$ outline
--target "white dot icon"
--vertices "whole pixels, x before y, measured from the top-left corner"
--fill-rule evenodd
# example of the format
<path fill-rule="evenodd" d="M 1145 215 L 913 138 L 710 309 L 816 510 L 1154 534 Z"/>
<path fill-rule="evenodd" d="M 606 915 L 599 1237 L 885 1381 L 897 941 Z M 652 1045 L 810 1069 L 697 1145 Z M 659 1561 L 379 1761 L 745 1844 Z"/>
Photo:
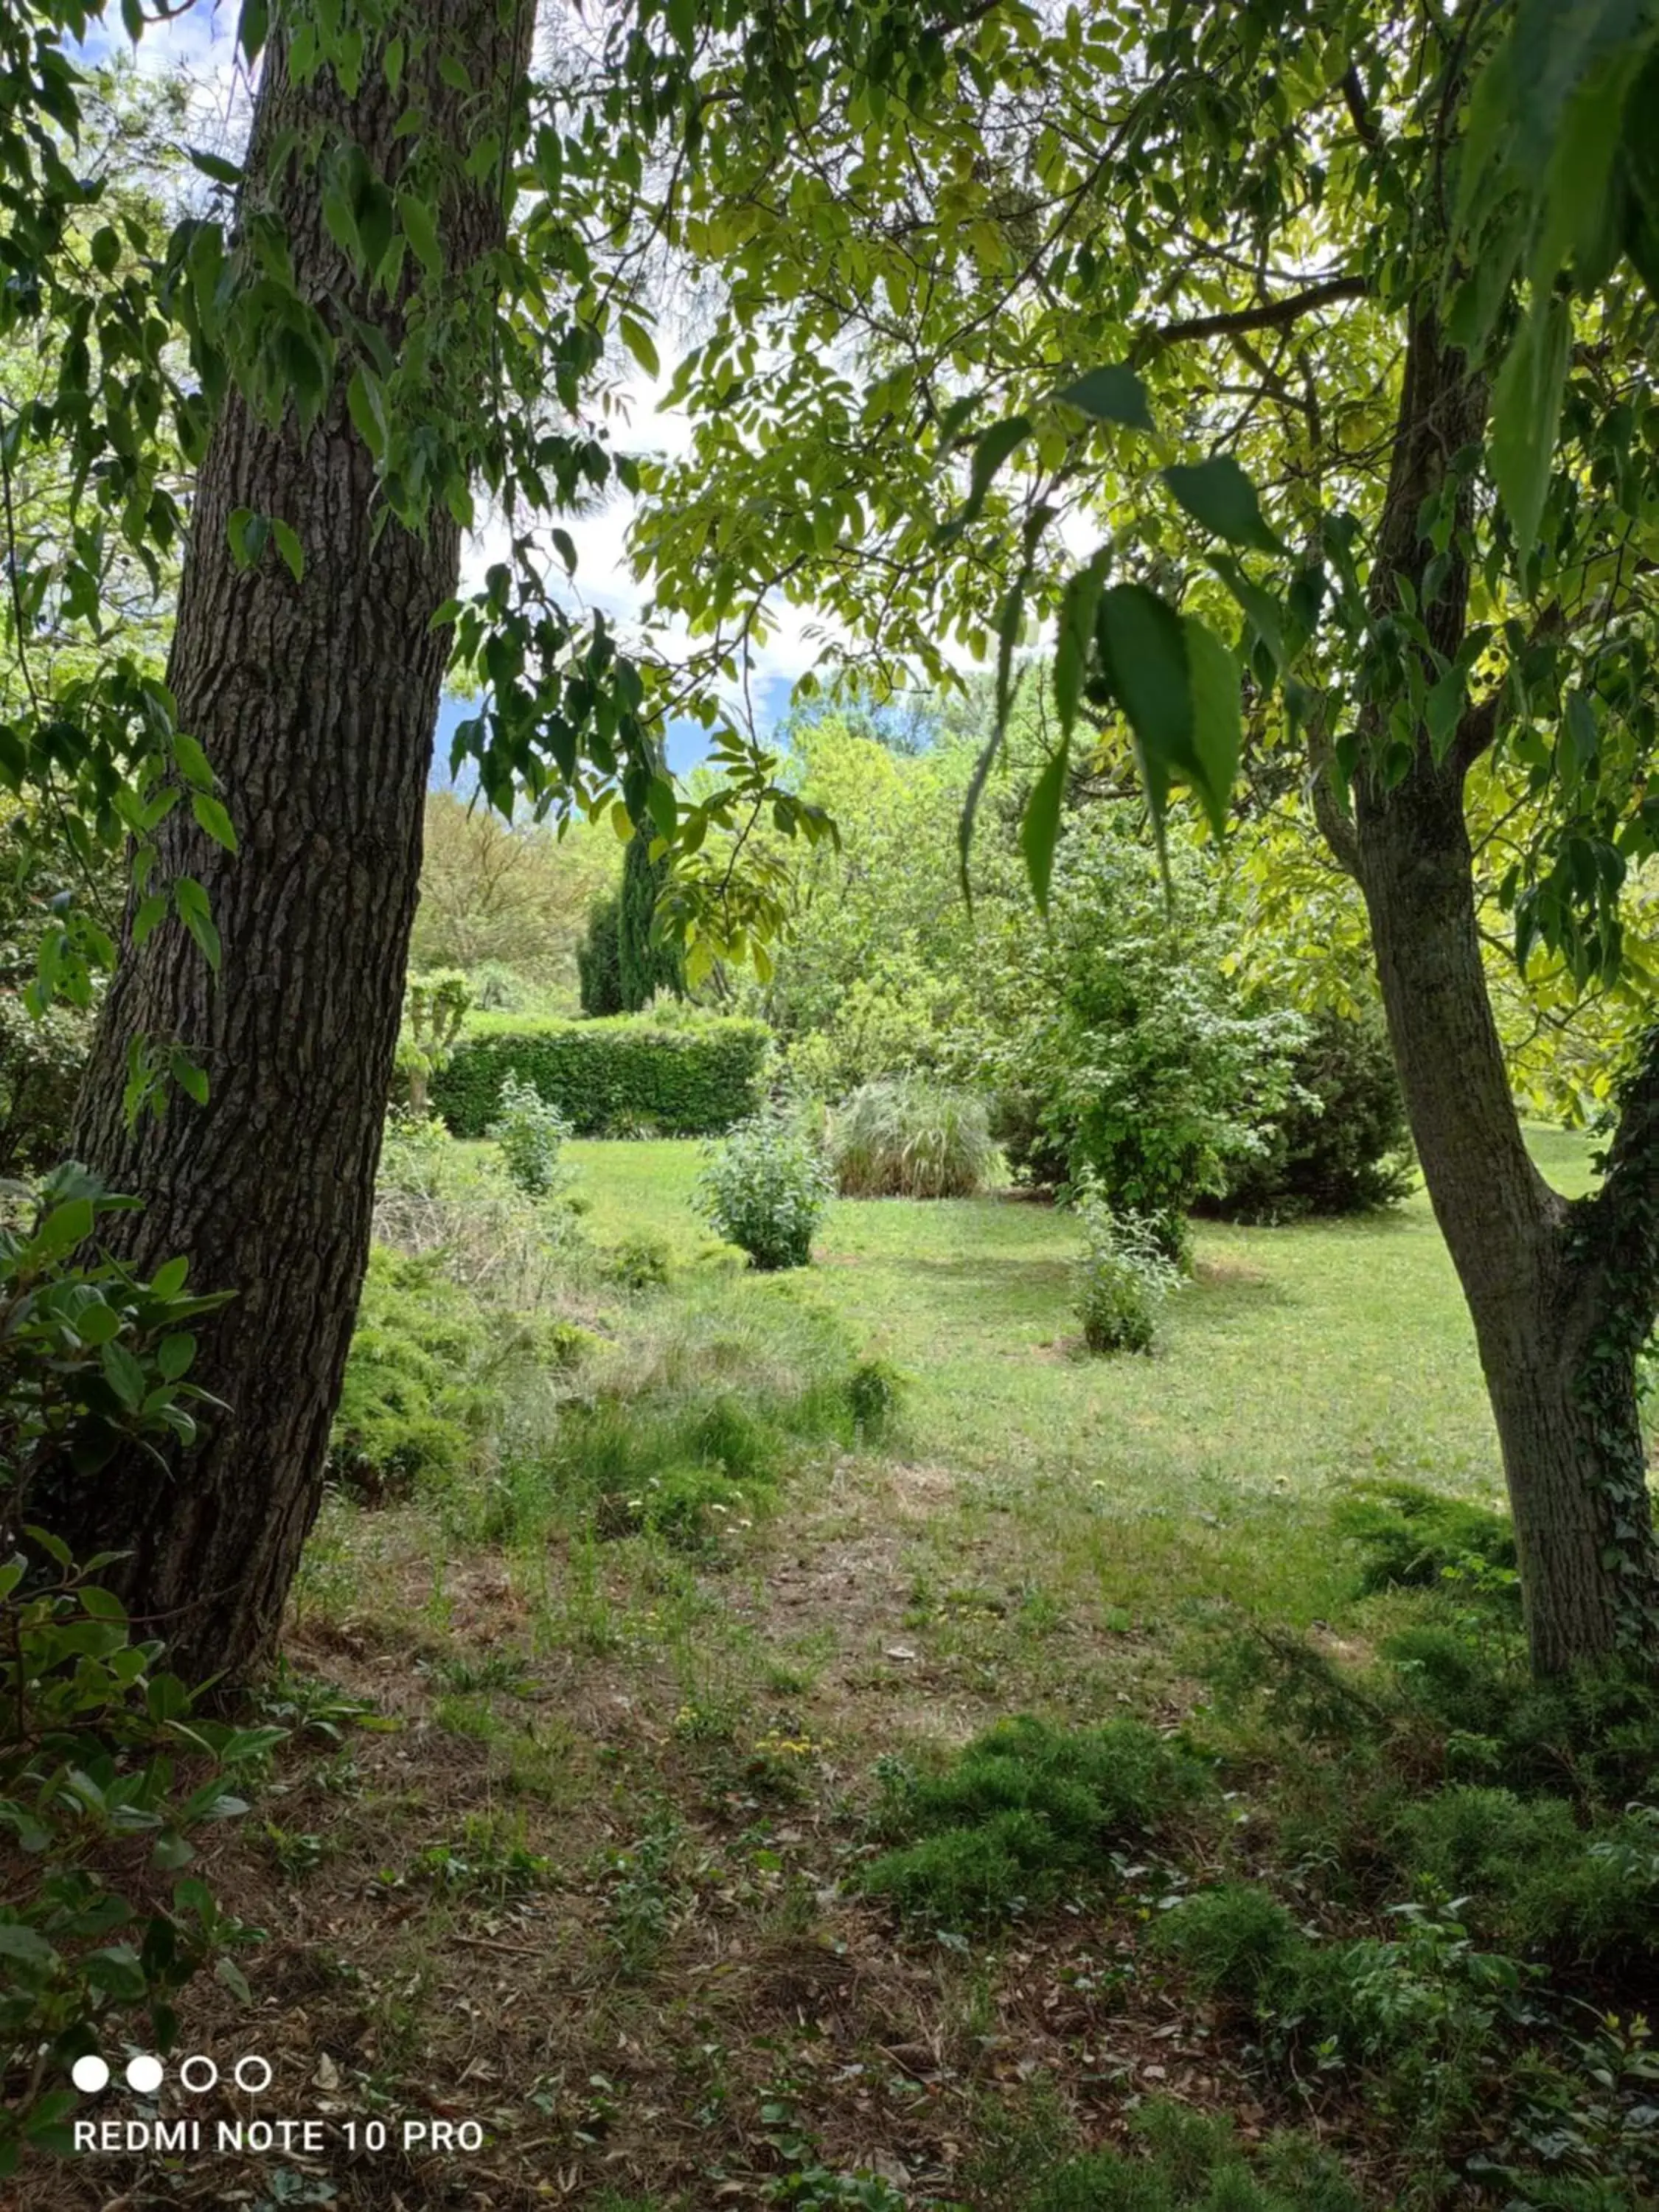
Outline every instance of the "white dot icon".
<path fill-rule="evenodd" d="M 109 2083 L 110 2069 L 104 2058 L 94 2054 L 87 2054 L 76 2059 L 71 2069 L 71 2080 L 76 2089 L 89 2094 L 100 2091 Z"/>
<path fill-rule="evenodd" d="M 160 2058 L 149 2054 L 138 2054 L 130 2061 L 125 2070 L 125 2078 L 129 2087 L 141 2094 L 151 2094 L 161 2087 L 166 2072 Z"/>

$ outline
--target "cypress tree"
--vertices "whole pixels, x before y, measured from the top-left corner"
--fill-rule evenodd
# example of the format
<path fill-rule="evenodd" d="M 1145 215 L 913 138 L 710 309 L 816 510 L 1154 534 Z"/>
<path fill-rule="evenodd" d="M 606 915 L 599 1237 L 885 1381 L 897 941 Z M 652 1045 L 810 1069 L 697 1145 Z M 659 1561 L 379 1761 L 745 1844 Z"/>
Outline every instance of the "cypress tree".
<path fill-rule="evenodd" d="M 625 1012 L 639 1011 L 659 991 L 683 997 L 684 989 L 683 962 L 678 945 L 652 942 L 651 930 L 667 870 L 665 860 L 652 861 L 647 836 L 636 833 L 627 845 L 618 915 L 618 975 L 621 1002 Z"/>

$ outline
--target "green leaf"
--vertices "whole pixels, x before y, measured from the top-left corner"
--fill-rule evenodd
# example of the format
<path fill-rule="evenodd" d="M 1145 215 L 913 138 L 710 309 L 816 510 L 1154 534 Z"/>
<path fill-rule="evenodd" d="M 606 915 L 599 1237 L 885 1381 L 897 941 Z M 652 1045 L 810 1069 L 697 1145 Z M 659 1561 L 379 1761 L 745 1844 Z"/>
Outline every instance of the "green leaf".
<path fill-rule="evenodd" d="M 66 1201 L 49 1212 L 33 1241 L 33 1250 L 41 1257 L 57 1260 L 64 1257 L 92 1234 L 94 1217 L 91 1199 L 81 1196 Z"/>
<path fill-rule="evenodd" d="M 1237 600 L 1281 672 L 1288 659 L 1279 605 L 1273 594 L 1250 579 L 1230 556 L 1217 554 L 1211 556 L 1211 566 Z"/>
<path fill-rule="evenodd" d="M 444 256 L 438 233 L 435 210 L 429 204 L 411 191 L 401 191 L 397 194 L 397 209 L 403 232 L 429 276 L 441 279 L 444 268 Z"/>
<path fill-rule="evenodd" d="M 272 534 L 279 554 L 289 569 L 296 583 L 302 580 L 304 568 L 304 554 L 298 535 L 287 522 L 273 518 L 271 524 Z"/>
<path fill-rule="evenodd" d="M 1131 369 L 1121 364 L 1095 368 L 1054 394 L 1058 401 L 1076 408 L 1096 420 L 1110 421 L 1148 431 L 1155 428 L 1141 380 Z"/>
<path fill-rule="evenodd" d="M 648 376 L 655 380 L 660 374 L 659 358 L 657 349 L 648 331 L 634 318 L 624 315 L 619 319 L 619 331 L 623 343 L 630 355 Z"/>
<path fill-rule="evenodd" d="M 173 1382 L 180 1379 L 189 1369 L 196 1352 L 196 1340 L 193 1334 L 186 1332 L 172 1334 L 162 1339 L 156 1351 L 156 1367 L 164 1380 Z"/>
<path fill-rule="evenodd" d="M 219 799 L 206 792 L 197 791 L 191 793 L 191 811 L 199 827 L 211 838 L 224 848 L 234 853 L 239 849 L 236 834 L 228 812 Z"/>
<path fill-rule="evenodd" d="M 257 562 L 268 539 L 270 526 L 268 518 L 246 507 L 239 507 L 232 511 L 228 521 L 228 537 L 233 556 L 240 569 L 247 570 Z"/>
<path fill-rule="evenodd" d="M 48 1971 L 57 1964 L 58 1954 L 54 1948 L 34 1929 L 20 1923 L 0 1921 L 0 1958 L 9 1958 L 28 1966 Z"/>
<path fill-rule="evenodd" d="M 204 750 L 198 740 L 187 732 L 175 731 L 172 738 L 172 748 L 175 764 L 188 782 L 198 789 L 210 790 L 216 787 L 216 779 Z"/>
<path fill-rule="evenodd" d="M 1550 478 L 1570 348 L 1571 320 L 1567 301 L 1553 295 L 1541 303 L 1534 301 L 1504 362 L 1494 392 L 1489 453 L 1492 471 L 1522 558 L 1529 555 L 1536 539 Z"/>
<path fill-rule="evenodd" d="M 142 1403 L 145 1391 L 145 1379 L 142 1367 L 130 1352 L 118 1342 L 112 1341 L 100 1348 L 100 1363 L 106 1377 L 123 1405 L 129 1412 L 136 1412 Z"/>
<path fill-rule="evenodd" d="M 1155 822 L 1160 823 L 1166 808 L 1172 768 L 1193 757 L 1193 710 L 1185 631 L 1180 616 L 1146 586 L 1132 584 L 1115 586 L 1102 596 L 1096 629 L 1102 665 L 1114 694 L 1129 722 Z"/>
<path fill-rule="evenodd" d="M 1281 552 L 1282 545 L 1262 516 L 1254 486 L 1238 462 L 1231 455 L 1219 454 L 1196 465 L 1172 465 L 1161 472 L 1179 504 L 1205 529 L 1234 544 L 1250 546 L 1267 552 Z"/>
<path fill-rule="evenodd" d="M 1028 416 L 1021 415 L 1006 418 L 990 426 L 977 441 L 971 464 L 969 496 L 963 507 L 940 533 L 942 542 L 960 535 L 981 514 L 993 479 L 1004 463 L 1030 434 L 1032 425 Z"/>
<path fill-rule="evenodd" d="M 216 182 L 229 186 L 239 186 L 243 180 L 244 172 L 239 165 L 204 149 L 191 148 L 186 149 L 190 162 L 202 173 Z"/>
<path fill-rule="evenodd" d="M 1182 764 L 1196 788 L 1217 836 L 1224 832 L 1242 744 L 1242 712 L 1239 670 L 1232 654 L 1206 625 L 1193 617 L 1183 617 L 1192 702 L 1192 750 L 1190 759 Z"/>
<path fill-rule="evenodd" d="M 214 970 L 217 970 L 221 959 L 220 937 L 211 918 L 210 905 L 203 886 L 191 877 L 181 877 L 173 884 L 173 901 L 176 912 Z"/>
<path fill-rule="evenodd" d="M 1046 764 L 1031 791 L 1021 822 L 1020 842 L 1035 898 L 1040 911 L 1047 914 L 1054 859 L 1059 836 L 1063 799 L 1069 766 L 1069 739 L 1065 739 L 1058 750 Z"/>
<path fill-rule="evenodd" d="M 239 40 L 246 60 L 251 64 L 258 59 L 266 43 L 269 27 L 269 0 L 243 0 L 239 27 Z"/>
<path fill-rule="evenodd" d="M 1058 618 L 1053 679 L 1057 707 L 1064 731 L 1068 736 L 1075 722 L 1093 642 L 1103 579 L 1111 557 L 1110 546 L 1102 546 L 1088 562 L 1068 579 L 1063 592 Z"/>

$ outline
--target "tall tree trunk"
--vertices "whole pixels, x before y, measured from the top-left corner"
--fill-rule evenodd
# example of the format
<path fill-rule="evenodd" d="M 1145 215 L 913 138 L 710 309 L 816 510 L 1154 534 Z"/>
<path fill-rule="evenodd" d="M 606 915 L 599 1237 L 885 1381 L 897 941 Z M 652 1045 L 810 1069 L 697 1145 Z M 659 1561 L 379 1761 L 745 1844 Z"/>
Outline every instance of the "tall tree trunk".
<path fill-rule="evenodd" d="M 374 468 L 346 410 L 343 374 L 315 429 L 302 438 L 291 413 L 274 429 L 231 394 L 201 470 L 168 674 L 181 726 L 206 749 L 241 845 L 226 854 L 178 808 L 161 833 L 161 873 L 194 875 L 206 888 L 223 947 L 216 977 L 175 921 L 123 947 L 80 1103 L 71 1148 L 113 1188 L 141 1197 L 125 1249 L 143 1267 L 185 1254 L 194 1285 L 235 1293 L 204 1334 L 195 1377 L 228 1405 L 199 1447 L 164 1474 L 135 1457 L 49 1503 L 51 1522 L 82 1555 L 107 1547 L 130 1554 L 116 1576 L 133 1610 L 168 1638 L 175 1662 L 192 1674 L 247 1671 L 268 1653 L 320 1494 L 325 1456 L 368 1249 L 374 1186 L 420 866 L 422 808 L 447 644 L 430 624 L 458 580 L 459 530 L 441 510 L 418 537 L 375 513 Z M 404 31 L 410 59 L 398 95 L 371 54 L 357 97 L 347 100 L 327 70 L 301 88 L 288 77 L 279 18 L 258 94 L 248 173 L 286 223 L 298 289 L 318 303 L 344 298 L 399 344 L 399 305 L 358 284 L 322 224 L 318 162 L 302 157 L 270 177 L 265 151 L 282 132 L 323 128 L 361 144 L 377 173 L 395 179 L 408 144 L 392 131 L 413 101 L 425 106 L 427 137 L 462 153 L 505 121 L 509 88 L 526 54 L 532 9 L 505 0 L 410 0 L 388 28 Z M 130 1127 L 124 1108 L 129 1043 L 136 1036 L 185 1041 L 206 1065 L 211 1097 Z M 499 234 L 499 211 L 489 185 L 450 190 L 440 221 L 451 279 L 475 266 Z M 290 524 L 306 556 L 299 582 L 271 550 L 245 573 L 231 557 L 227 520 L 238 507 Z M 479 93 L 447 84 L 435 65 L 441 48 L 461 60 Z"/>
<path fill-rule="evenodd" d="M 1501 1447 L 1516 1530 L 1534 1668 L 1545 1675 L 1603 1660 L 1621 1648 L 1655 1649 L 1659 1581 L 1636 1399 L 1634 1359 L 1653 1320 L 1659 1188 L 1659 1054 L 1632 1086 L 1613 1170 L 1598 1198 L 1571 1204 L 1547 1186 L 1526 1151 L 1486 988 L 1476 922 L 1474 870 L 1463 804 L 1468 770 L 1493 734 L 1495 704 L 1469 709 L 1441 761 L 1419 730 L 1407 761 L 1388 771 L 1385 703 L 1363 708 L 1350 857 L 1365 897 L 1391 1036 L 1425 1181 L 1471 1312 Z M 1482 435 L 1486 394 L 1425 313 L 1410 331 L 1391 478 L 1370 591 L 1376 614 L 1399 605 L 1398 579 L 1409 578 L 1434 646 L 1454 654 L 1465 632 L 1468 570 L 1455 558 L 1431 605 L 1422 590 L 1432 550 L 1418 534 L 1423 501 L 1439 490 L 1453 457 Z"/>

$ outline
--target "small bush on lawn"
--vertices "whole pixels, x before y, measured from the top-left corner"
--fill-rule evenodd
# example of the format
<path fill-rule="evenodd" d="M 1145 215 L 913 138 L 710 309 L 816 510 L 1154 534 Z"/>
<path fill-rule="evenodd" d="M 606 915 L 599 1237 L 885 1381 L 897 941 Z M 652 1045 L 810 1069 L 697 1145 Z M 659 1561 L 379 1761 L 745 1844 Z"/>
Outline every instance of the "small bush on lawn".
<path fill-rule="evenodd" d="M 879 1359 L 866 1359 L 854 1368 L 847 1381 L 847 1400 L 860 1441 L 875 1442 L 888 1432 L 898 1412 L 904 1389 L 904 1378 L 890 1364 Z"/>
<path fill-rule="evenodd" d="M 1104 1873 L 1112 1846 L 1133 1844 L 1197 1794 L 1203 1778 L 1199 1764 L 1141 1724 L 1124 1720 L 1095 1730 L 1062 1733 L 1029 1716 L 1000 1723 L 977 1738 L 941 1774 L 889 1777 L 878 1826 L 897 1844 L 865 1869 L 861 1884 L 870 1893 L 890 1897 L 905 1915 L 952 1927 L 1002 1920 L 1053 1903 L 1069 1887 L 1089 1884 Z"/>
<path fill-rule="evenodd" d="M 1079 1270 L 1078 1311 L 1086 1346 L 1093 1352 L 1144 1352 L 1152 1347 L 1163 1302 L 1180 1283 L 1180 1269 L 1161 1247 L 1156 1227 L 1142 1217 L 1116 1212 L 1094 1194 L 1085 1196 L 1076 1206 L 1085 1246 Z"/>
<path fill-rule="evenodd" d="M 607 1279 L 624 1289 L 636 1291 L 667 1285 L 673 1273 L 670 1248 L 665 1240 L 647 1235 L 625 1238 L 605 1253 L 603 1269 Z"/>
<path fill-rule="evenodd" d="M 1224 1218 L 1268 1224 L 1281 1224 L 1312 1215 L 1335 1216 L 1362 1212 L 1396 1203 L 1410 1194 L 1415 1182 L 1409 1130 L 1389 1039 L 1380 1013 L 1352 1018 L 1328 1012 L 1312 1017 L 1310 1033 L 1292 1056 L 1290 1094 L 1259 1131 L 1261 1150 L 1233 1160 L 1225 1194 L 1213 1206 Z"/>
<path fill-rule="evenodd" d="M 499 1147 L 505 1170 L 515 1186 L 528 1195 L 539 1200 L 565 1193 L 571 1181 L 570 1170 L 561 1164 L 562 1147 L 571 1132 L 564 1117 L 544 1098 L 534 1085 L 510 1073 L 503 1079 L 496 1117 L 486 1133 Z"/>
<path fill-rule="evenodd" d="M 970 1196 L 985 1188 L 995 1174 L 998 1158 L 984 1103 L 973 1095 L 918 1075 L 868 1083 L 857 1089 L 831 1118 L 829 1148 L 841 1194 L 856 1198 L 903 1197 L 921 1200 Z"/>
<path fill-rule="evenodd" d="M 708 1152 L 696 1187 L 699 1206 L 720 1236 L 748 1253 L 752 1267 L 775 1271 L 809 1264 L 812 1238 L 827 1210 L 834 1188 L 833 1178 L 816 1147 L 793 1119 L 769 1109 L 739 1125 Z"/>

